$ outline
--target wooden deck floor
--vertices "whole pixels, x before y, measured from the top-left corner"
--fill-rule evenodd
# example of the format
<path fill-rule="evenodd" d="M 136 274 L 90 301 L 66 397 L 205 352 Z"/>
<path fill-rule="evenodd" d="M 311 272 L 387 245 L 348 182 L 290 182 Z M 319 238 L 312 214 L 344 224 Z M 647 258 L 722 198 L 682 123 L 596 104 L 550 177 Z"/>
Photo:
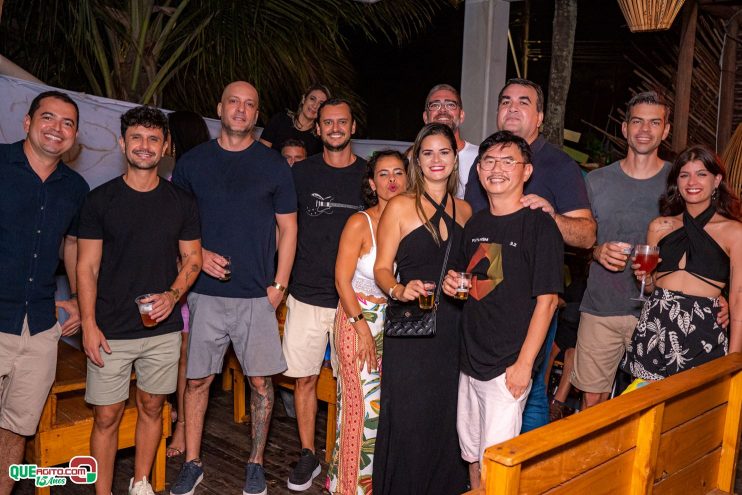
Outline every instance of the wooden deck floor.
<path fill-rule="evenodd" d="M 221 392 L 219 379 L 214 381 L 206 418 L 202 448 L 202 456 L 205 466 L 205 476 L 194 495 L 221 495 L 240 494 L 244 483 L 245 463 L 249 454 L 250 436 L 249 424 L 235 424 L 232 419 L 232 392 Z M 297 494 L 286 487 L 289 470 L 296 461 L 300 450 L 295 419 L 285 416 L 284 407 L 277 395 L 264 465 L 269 495 Z M 316 478 L 311 489 L 303 493 L 309 495 L 328 493 L 324 489 L 327 467 L 324 458 L 326 408 L 320 403 L 317 422 L 316 445 L 323 469 L 322 474 Z M 116 464 L 113 494 L 127 494 L 129 480 L 133 473 L 134 449 L 127 449 L 119 452 Z M 63 487 L 51 488 L 51 495 L 94 494 L 92 487 L 69 484 Z M 183 458 L 168 459 L 166 475 L 166 491 L 157 493 L 169 494 L 170 483 L 177 477 Z M 33 482 L 25 480 L 16 484 L 14 495 L 30 495 L 34 493 Z"/>
<path fill-rule="evenodd" d="M 205 477 L 194 495 L 219 495 L 240 494 L 244 481 L 244 464 L 249 452 L 249 424 L 241 425 L 232 422 L 232 392 L 222 392 L 218 387 L 220 380 L 215 380 L 207 413 L 202 448 L 202 457 L 205 463 Z M 298 457 L 299 445 L 295 420 L 286 416 L 281 402 L 277 396 L 266 454 L 265 467 L 269 495 L 280 495 L 297 494 L 287 489 L 286 482 L 289 470 Z M 327 466 L 324 460 L 324 444 L 326 409 L 320 402 L 317 424 L 316 440 L 317 452 L 323 467 L 322 474 L 316 478 L 311 489 L 303 493 L 309 495 L 327 494 L 324 488 Z M 127 493 L 129 479 L 132 475 L 134 452 L 132 448 L 119 452 L 117 459 L 113 493 L 117 495 Z M 53 495 L 93 494 L 92 486 L 70 485 L 50 489 Z M 177 476 L 183 457 L 167 461 L 166 490 L 159 494 L 169 494 L 170 483 Z M 33 495 L 33 482 L 24 481 L 16 484 L 14 495 Z M 735 492 L 742 495 L 742 465 L 738 462 Z"/>

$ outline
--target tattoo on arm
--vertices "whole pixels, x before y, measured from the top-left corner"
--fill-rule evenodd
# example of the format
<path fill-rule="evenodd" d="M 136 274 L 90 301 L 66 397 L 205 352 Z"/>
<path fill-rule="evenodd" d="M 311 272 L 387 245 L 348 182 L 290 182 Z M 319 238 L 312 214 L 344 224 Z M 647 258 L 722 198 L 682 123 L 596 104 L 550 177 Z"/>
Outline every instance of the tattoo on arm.
<path fill-rule="evenodd" d="M 186 288 L 190 288 L 194 282 L 200 272 L 200 267 L 196 264 L 192 264 L 189 270 L 186 274 Z"/>

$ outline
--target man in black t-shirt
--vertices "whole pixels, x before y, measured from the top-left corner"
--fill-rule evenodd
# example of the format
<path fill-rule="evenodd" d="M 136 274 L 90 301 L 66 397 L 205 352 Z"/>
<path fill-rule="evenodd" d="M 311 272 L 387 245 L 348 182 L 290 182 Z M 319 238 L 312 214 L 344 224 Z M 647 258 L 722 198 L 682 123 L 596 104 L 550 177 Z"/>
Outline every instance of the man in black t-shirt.
<path fill-rule="evenodd" d="M 533 376 L 544 356 L 543 344 L 557 304 L 557 295 L 562 289 L 563 240 L 555 221 L 545 212 L 524 207 L 521 201 L 524 185 L 532 173 L 530 148 L 525 140 L 507 131 L 499 131 L 487 138 L 479 147 L 478 178 L 488 195 L 489 209 L 480 211 L 471 218 L 464 228 L 464 250 L 468 263 L 465 271 L 472 273 L 468 300 L 465 304 L 462 319 L 461 373 L 459 387 L 457 426 L 463 459 L 471 463 L 470 476 L 473 488 L 478 487 L 480 477 L 479 466 L 485 448 L 516 436 L 520 432 L 523 412 Z M 453 297 L 457 286 L 457 273 L 449 270 L 442 290 Z"/>
<path fill-rule="evenodd" d="M 350 105 L 346 100 L 335 98 L 324 102 L 318 112 L 317 132 L 323 143 L 323 152 L 296 164 L 292 168 L 298 203 L 298 243 L 287 306 L 288 310 L 285 323 L 283 350 L 288 368 L 284 375 L 296 378 L 295 401 L 298 426 L 302 449 L 299 461 L 289 476 L 288 487 L 295 491 L 305 491 L 320 472 L 320 466 L 314 452 L 316 409 L 316 386 L 329 337 L 331 347 L 334 320 L 339 298 L 335 289 L 334 270 L 340 236 L 347 219 L 354 213 L 363 208 L 362 181 L 366 174 L 366 161 L 353 154 L 350 143 L 351 137 L 355 130 L 355 123 Z M 334 348 L 331 355 L 335 363 Z"/>
<path fill-rule="evenodd" d="M 147 479 L 162 433 L 162 409 L 166 396 L 176 390 L 182 319 L 179 311 L 173 311 L 181 295 L 189 289 L 200 272 L 202 262 L 199 218 L 195 199 L 189 194 L 157 176 L 157 166 L 168 146 L 168 119 L 161 111 L 145 106 L 129 110 L 121 118 L 121 136 L 119 143 L 127 161 L 125 174 L 98 187 L 89 194 L 81 211 L 77 273 L 79 302 L 82 316 L 83 344 L 88 360 L 87 370 L 86 401 L 94 405 L 94 422 L 90 442 L 91 455 L 98 460 L 98 480 L 95 487 L 97 495 L 111 492 L 118 431 L 129 389 L 132 363 L 137 375 L 137 453 L 129 493 L 153 494 Z M 146 294 L 139 306 L 134 299 Z M 180 255 L 181 267 L 176 266 Z"/>

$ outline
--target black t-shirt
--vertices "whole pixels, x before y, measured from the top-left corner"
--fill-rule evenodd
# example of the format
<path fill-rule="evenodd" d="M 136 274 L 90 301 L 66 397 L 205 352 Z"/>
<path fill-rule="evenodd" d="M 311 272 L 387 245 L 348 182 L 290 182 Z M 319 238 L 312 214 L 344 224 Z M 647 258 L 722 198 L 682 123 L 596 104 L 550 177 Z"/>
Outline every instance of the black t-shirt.
<path fill-rule="evenodd" d="M 463 311 L 462 324 L 461 371 L 473 378 L 484 381 L 490 380 L 501 374 L 516 361 L 526 337 L 538 295 L 557 293 L 563 291 L 563 240 L 554 220 L 543 211 L 523 208 L 509 215 L 494 216 L 487 209 L 476 213 L 464 227 L 464 250 L 468 265 L 465 271 L 472 272 L 472 287 Z M 544 353 L 543 346 L 532 369 L 537 370 Z"/>
<path fill-rule="evenodd" d="M 138 192 L 127 185 L 120 176 L 94 189 L 88 196 L 82 209 L 78 236 L 83 239 L 103 240 L 102 255 L 97 285 L 96 322 L 107 339 L 136 339 L 160 335 L 181 330 L 183 325 L 180 311 L 174 310 L 166 320 L 151 328 L 143 327 L 135 300 L 137 296 L 147 293 L 160 293 L 170 288 L 178 273 L 179 240 L 195 240 L 200 238 L 200 222 L 195 200 L 189 193 L 162 179 L 156 188 L 147 192 Z"/>
<path fill-rule="evenodd" d="M 366 161 L 357 157 L 354 163 L 344 168 L 335 168 L 325 163 L 322 153 L 294 165 L 292 169 L 298 202 L 298 238 L 297 249 L 290 286 L 290 293 L 299 301 L 316 306 L 331 308 L 337 307 L 338 295 L 335 289 L 334 270 L 340 236 L 347 220 L 352 214 L 363 209 L 362 183 L 366 173 Z"/>
<path fill-rule="evenodd" d="M 313 132 L 313 128 L 308 130 L 302 131 L 295 128 L 292 118 L 285 112 L 282 112 L 273 116 L 263 131 L 260 137 L 265 140 L 271 143 L 271 147 L 280 152 L 282 146 L 285 141 L 289 139 L 296 139 L 302 141 L 305 145 L 308 157 L 316 154 L 322 152 L 323 146 L 321 141 Z"/>

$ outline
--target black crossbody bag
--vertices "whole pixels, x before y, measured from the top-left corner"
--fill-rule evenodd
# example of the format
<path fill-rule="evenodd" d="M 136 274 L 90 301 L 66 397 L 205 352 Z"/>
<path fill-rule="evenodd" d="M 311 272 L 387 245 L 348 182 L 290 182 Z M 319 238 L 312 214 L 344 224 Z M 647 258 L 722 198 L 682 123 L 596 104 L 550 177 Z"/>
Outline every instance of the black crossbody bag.
<path fill-rule="evenodd" d="M 453 220 L 448 230 L 448 238 L 445 256 L 436 288 L 432 310 L 422 310 L 415 301 L 408 303 L 401 303 L 390 299 L 385 312 L 384 331 L 385 337 L 431 337 L 436 335 L 436 316 L 442 284 L 453 238 L 453 232 L 455 220 L 455 199 L 453 199 Z M 438 209 L 442 207 L 437 204 Z"/>

